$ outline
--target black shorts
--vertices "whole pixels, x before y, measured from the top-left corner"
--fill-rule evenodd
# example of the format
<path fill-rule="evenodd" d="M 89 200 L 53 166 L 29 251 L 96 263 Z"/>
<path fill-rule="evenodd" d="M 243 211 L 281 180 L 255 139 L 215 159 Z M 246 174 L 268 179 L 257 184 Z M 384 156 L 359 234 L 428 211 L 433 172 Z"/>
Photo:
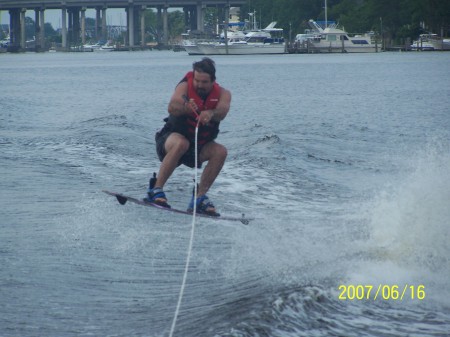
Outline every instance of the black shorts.
<path fill-rule="evenodd" d="M 162 129 L 156 133 L 155 138 L 157 155 L 162 162 L 166 154 L 165 147 L 165 142 L 172 132 L 171 131 Z M 195 145 L 191 142 L 188 150 L 181 158 L 178 163 L 178 167 L 182 164 L 194 169 L 195 157 Z M 197 168 L 201 168 L 202 164 L 197 157 Z M 201 150 L 201 146 L 198 149 L 198 157 Z"/>

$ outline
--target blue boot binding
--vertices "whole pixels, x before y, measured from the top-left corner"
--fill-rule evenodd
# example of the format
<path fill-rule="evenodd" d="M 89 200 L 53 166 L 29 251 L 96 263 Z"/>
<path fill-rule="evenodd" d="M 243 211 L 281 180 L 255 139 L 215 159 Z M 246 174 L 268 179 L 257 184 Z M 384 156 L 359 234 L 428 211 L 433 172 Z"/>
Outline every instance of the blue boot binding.
<path fill-rule="evenodd" d="M 170 208 L 172 207 L 167 203 L 167 199 L 164 192 L 162 188 L 156 187 L 158 188 L 149 189 L 147 192 L 147 197 L 143 199 L 146 202 L 153 203 L 163 207 Z"/>
<path fill-rule="evenodd" d="M 172 207 L 167 203 L 167 199 L 164 192 L 161 187 L 156 187 L 155 189 L 155 185 L 157 181 L 157 176 L 155 172 L 154 172 L 152 177 L 149 181 L 149 187 L 147 192 L 147 196 L 143 199 L 146 202 L 152 203 L 163 207 L 170 208 Z"/>
<path fill-rule="evenodd" d="M 220 214 L 216 212 L 214 204 L 212 203 L 206 195 L 203 195 L 196 198 L 196 213 L 204 214 L 212 216 L 220 216 Z M 187 210 L 188 212 L 192 213 L 194 208 L 194 196 L 193 194 Z"/>

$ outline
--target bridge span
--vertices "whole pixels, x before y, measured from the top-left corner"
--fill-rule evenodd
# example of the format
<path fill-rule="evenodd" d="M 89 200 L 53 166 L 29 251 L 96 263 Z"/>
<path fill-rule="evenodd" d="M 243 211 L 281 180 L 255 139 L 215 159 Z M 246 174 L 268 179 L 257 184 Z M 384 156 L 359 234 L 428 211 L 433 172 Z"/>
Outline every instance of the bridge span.
<path fill-rule="evenodd" d="M 45 10 L 54 9 L 61 10 L 61 22 L 62 48 L 67 49 L 72 45 L 86 43 L 85 38 L 85 13 L 87 9 L 96 9 L 96 35 L 106 41 L 106 14 L 108 9 L 115 8 L 123 8 L 127 14 L 127 45 L 131 48 L 135 46 L 145 46 L 145 29 L 144 14 L 147 9 L 156 9 L 158 20 L 161 24 L 163 32 L 162 43 L 168 45 L 168 11 L 170 7 L 183 9 L 185 20 L 185 25 L 188 29 L 203 31 L 204 21 L 204 12 L 207 7 L 218 7 L 221 14 L 220 21 L 227 22 L 229 18 L 229 8 L 242 6 L 247 0 L 0 0 L 0 11 L 9 11 L 10 17 L 10 50 L 15 51 L 25 50 L 25 18 L 27 10 L 35 10 L 36 51 L 44 48 L 45 40 L 44 28 L 45 20 Z"/>

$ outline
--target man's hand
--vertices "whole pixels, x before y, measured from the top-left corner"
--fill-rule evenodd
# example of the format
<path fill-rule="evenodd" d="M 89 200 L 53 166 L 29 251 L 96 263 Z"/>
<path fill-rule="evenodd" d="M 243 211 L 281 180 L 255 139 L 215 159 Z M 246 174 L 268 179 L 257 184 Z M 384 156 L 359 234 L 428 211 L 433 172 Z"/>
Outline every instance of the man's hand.
<path fill-rule="evenodd" d="M 207 125 L 213 119 L 214 115 L 214 110 L 203 110 L 198 117 L 199 122 L 203 125 Z"/>
<path fill-rule="evenodd" d="M 198 108 L 197 104 L 196 104 L 194 99 L 191 98 L 190 100 L 185 102 L 185 108 L 187 109 L 187 113 L 190 114 L 192 112 L 198 115 Z"/>

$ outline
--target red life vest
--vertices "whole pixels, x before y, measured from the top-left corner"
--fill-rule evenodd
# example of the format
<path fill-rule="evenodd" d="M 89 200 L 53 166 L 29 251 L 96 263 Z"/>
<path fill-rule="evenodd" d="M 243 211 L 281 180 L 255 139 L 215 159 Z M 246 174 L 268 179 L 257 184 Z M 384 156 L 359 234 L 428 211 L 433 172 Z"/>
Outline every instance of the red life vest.
<path fill-rule="evenodd" d="M 197 94 L 193 85 L 193 79 L 194 75 L 192 71 L 186 74 L 183 80 L 187 79 L 188 87 L 188 98 L 193 99 L 198 107 L 199 112 L 216 108 L 220 97 L 220 86 L 215 82 L 211 91 L 205 99 L 202 98 Z M 178 117 L 171 115 L 169 117 L 166 124 L 170 131 L 179 133 L 186 137 L 192 144 L 195 142 L 195 130 L 197 123 L 196 116 L 193 112 L 192 114 Z M 211 122 L 207 125 L 200 124 L 198 132 L 198 146 L 201 146 L 211 141 L 216 138 L 219 132 L 219 122 Z"/>
<path fill-rule="evenodd" d="M 185 77 L 188 83 L 188 96 L 190 99 L 194 99 L 198 107 L 198 110 L 201 111 L 214 109 L 216 107 L 220 97 L 220 86 L 215 82 L 211 91 L 204 101 L 201 97 L 200 97 L 195 90 L 193 82 L 194 75 L 192 71 L 186 74 Z"/>

